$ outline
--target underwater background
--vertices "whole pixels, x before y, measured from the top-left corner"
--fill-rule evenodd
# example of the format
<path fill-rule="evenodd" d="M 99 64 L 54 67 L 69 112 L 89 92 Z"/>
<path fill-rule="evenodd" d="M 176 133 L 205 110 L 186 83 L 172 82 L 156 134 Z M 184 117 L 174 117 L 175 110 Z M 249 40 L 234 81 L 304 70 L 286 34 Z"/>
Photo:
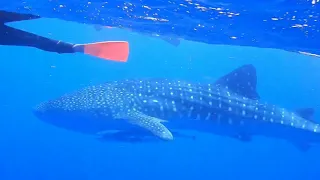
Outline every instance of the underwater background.
<path fill-rule="evenodd" d="M 42 19 L 11 23 L 10 26 L 48 37 L 68 42 L 81 43 L 109 40 L 124 40 L 130 42 L 130 55 L 127 63 L 120 63 L 98 59 L 80 54 L 62 54 L 48 53 L 34 48 L 1 46 L 0 51 L 1 64 L 0 69 L 1 82 L 0 87 L 1 108 L 0 113 L 0 180 L 28 179 L 33 180 L 56 180 L 73 179 L 77 180 L 134 179 L 140 180 L 147 179 L 157 180 L 170 179 L 192 180 L 197 179 L 215 179 L 232 180 L 236 179 L 257 180 L 283 179 L 302 180 L 318 180 L 320 176 L 320 147 L 313 147 L 307 152 L 301 152 L 291 143 L 277 139 L 254 137 L 252 142 L 244 143 L 230 138 L 201 133 L 197 133 L 197 140 L 181 139 L 173 142 L 145 143 L 134 144 L 115 142 L 102 142 L 90 136 L 68 131 L 42 122 L 32 114 L 32 107 L 43 101 L 58 97 L 65 93 L 90 85 L 118 79 L 137 77 L 177 77 L 192 81 L 211 82 L 240 66 L 246 64 L 253 64 L 257 70 L 257 90 L 263 100 L 292 110 L 308 106 L 315 108 L 315 120 L 320 122 L 320 71 L 320 60 L 316 58 L 280 50 L 233 46 L 211 45 L 183 40 L 179 47 L 172 46 L 162 40 L 119 29 L 104 29 L 98 32 L 92 26 L 52 19 Z"/>

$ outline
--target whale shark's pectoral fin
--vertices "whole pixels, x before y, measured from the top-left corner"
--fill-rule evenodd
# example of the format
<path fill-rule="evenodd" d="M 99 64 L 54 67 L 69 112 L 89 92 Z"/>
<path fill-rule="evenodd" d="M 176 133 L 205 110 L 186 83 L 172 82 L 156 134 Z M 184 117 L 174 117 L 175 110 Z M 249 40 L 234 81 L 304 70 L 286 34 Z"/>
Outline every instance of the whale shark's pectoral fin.
<path fill-rule="evenodd" d="M 125 119 L 126 120 L 131 124 L 136 125 L 150 132 L 156 136 L 164 140 L 173 140 L 173 136 L 172 134 L 162 123 L 167 121 L 164 120 L 149 116 L 140 112 L 136 111 L 132 111 L 127 113 L 122 113 L 117 116 L 117 118 Z"/>

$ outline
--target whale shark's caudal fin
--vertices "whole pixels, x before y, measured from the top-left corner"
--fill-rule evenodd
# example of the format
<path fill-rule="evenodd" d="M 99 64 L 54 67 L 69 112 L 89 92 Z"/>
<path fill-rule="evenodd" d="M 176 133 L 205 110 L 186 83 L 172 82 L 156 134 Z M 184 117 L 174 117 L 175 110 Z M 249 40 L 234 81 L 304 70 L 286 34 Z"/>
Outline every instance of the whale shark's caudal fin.
<path fill-rule="evenodd" d="M 132 110 L 125 113 L 120 113 L 120 114 L 116 116 L 116 118 L 128 120 L 128 123 L 135 125 L 144 129 L 150 132 L 156 136 L 164 140 L 173 140 L 173 136 L 172 134 L 162 123 L 167 121 L 152 117 L 137 111 Z"/>
<path fill-rule="evenodd" d="M 244 65 L 234 70 L 216 81 L 215 84 L 219 86 L 225 86 L 233 92 L 251 99 L 257 100 L 261 98 L 260 97 L 259 95 L 256 91 L 257 78 L 256 77 L 256 70 L 254 66 L 250 64 L 248 65 Z"/>
<path fill-rule="evenodd" d="M 23 14 L 12 12 L 11 12 L 0 10 L 0 23 L 5 23 L 17 21 L 27 20 L 36 19 L 40 18 L 40 16 L 38 16 L 30 14 Z"/>
<path fill-rule="evenodd" d="M 314 114 L 314 109 L 312 108 L 301 108 L 294 111 L 303 118 L 308 120 L 311 121 L 315 122 L 313 118 Z"/>

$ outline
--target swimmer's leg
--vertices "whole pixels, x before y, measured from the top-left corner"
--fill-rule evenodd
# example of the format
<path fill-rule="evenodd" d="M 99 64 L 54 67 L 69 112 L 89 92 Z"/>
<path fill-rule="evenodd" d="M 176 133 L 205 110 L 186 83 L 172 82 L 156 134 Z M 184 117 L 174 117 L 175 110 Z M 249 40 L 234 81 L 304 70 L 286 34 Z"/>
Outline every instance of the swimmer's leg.
<path fill-rule="evenodd" d="M 46 51 L 60 53 L 73 53 L 77 52 L 87 54 L 104 59 L 125 62 L 127 61 L 129 53 L 129 46 L 128 42 L 122 41 L 117 41 L 101 42 L 86 44 L 74 44 L 55 40 L 47 38 L 31 33 L 14 28 L 7 26 L 3 24 L 0 24 L 0 45 L 20 46 L 24 46 L 33 47 Z"/>
<path fill-rule="evenodd" d="M 1 35 L 0 42 L 1 45 L 20 46 L 26 46 L 33 47 L 46 51 L 60 53 L 73 53 L 75 52 L 74 48 L 74 44 L 67 43 L 47 38 L 41 36 L 17 29 L 5 25 L 1 25 L 0 30 Z"/>

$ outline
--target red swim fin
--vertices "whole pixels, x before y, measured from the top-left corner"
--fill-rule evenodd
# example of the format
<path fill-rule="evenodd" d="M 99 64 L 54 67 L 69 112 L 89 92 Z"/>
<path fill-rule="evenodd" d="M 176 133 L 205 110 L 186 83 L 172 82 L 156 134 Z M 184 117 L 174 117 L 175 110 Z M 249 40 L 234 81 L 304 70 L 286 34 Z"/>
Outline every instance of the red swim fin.
<path fill-rule="evenodd" d="M 86 44 L 82 45 L 84 46 L 84 53 L 87 54 L 104 59 L 109 60 L 111 60 L 121 62 L 127 62 L 127 61 L 129 54 L 129 43 L 125 41 L 108 41 L 106 42 L 102 42 Z"/>

